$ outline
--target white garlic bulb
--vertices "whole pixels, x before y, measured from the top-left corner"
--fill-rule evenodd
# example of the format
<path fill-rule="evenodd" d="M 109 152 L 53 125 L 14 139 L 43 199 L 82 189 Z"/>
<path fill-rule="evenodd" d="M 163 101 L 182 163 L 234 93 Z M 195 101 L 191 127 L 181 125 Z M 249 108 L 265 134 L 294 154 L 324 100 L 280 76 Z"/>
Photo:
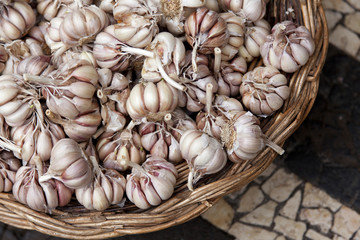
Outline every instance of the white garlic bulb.
<path fill-rule="evenodd" d="M 227 157 L 225 152 L 220 142 L 214 138 L 203 132 L 198 130 L 187 130 L 182 136 L 180 140 L 180 148 L 183 158 L 187 161 L 190 171 L 188 178 L 188 188 L 193 191 L 193 184 L 197 182 L 201 178 L 205 175 L 215 173 L 220 171 L 225 165 L 227 161 Z"/>
<path fill-rule="evenodd" d="M 259 20 L 263 18 L 266 12 L 266 1 L 264 0 L 219 0 L 219 3 L 222 8 L 226 10 L 229 10 L 235 13 L 240 16 L 244 17 L 246 20 L 254 22 Z"/>
<path fill-rule="evenodd" d="M 242 101 L 245 107 L 249 109 L 252 113 L 256 115 L 265 117 L 270 115 L 279 109 L 283 106 L 284 102 L 290 95 L 290 90 L 288 86 L 288 81 L 286 77 L 282 74 L 275 68 L 271 66 L 265 67 L 258 67 L 244 75 L 242 83 L 240 89 L 240 93 L 242 97 Z"/>
<path fill-rule="evenodd" d="M 294 72 L 307 63 L 308 60 L 315 50 L 315 44 L 310 32 L 306 27 L 302 26 L 298 26 L 291 21 L 284 21 L 273 26 L 272 30 L 272 34 L 267 37 L 265 42 L 261 48 L 261 55 L 263 58 L 264 64 L 267 66 L 271 65 L 278 69 L 288 73 Z"/>

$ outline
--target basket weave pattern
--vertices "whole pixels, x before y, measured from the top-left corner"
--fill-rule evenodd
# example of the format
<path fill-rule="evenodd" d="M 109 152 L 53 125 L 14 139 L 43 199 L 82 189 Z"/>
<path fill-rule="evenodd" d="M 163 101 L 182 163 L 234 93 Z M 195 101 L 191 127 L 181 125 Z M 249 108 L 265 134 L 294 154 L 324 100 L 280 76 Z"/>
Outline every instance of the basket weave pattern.
<path fill-rule="evenodd" d="M 16 201 L 12 194 L 0 193 L 0 221 L 19 228 L 34 230 L 50 235 L 58 237 L 76 239 L 95 239 L 115 237 L 130 234 L 140 234 L 160 230 L 186 222 L 200 215 L 225 195 L 238 190 L 250 182 L 266 169 L 278 155 L 269 148 L 265 148 L 254 160 L 236 164 L 230 163 L 218 174 L 204 178 L 196 186 L 195 190 L 191 192 L 186 188 L 187 176 L 189 171 L 185 161 L 177 166 L 179 174 L 174 195 L 168 200 L 156 207 L 146 210 L 140 210 L 133 205 L 127 203 L 124 208 L 113 206 L 102 212 L 92 211 L 87 210 L 80 206 L 74 201 L 68 206 L 54 210 L 51 215 L 34 211 Z M 311 32 L 316 44 L 316 49 L 306 65 L 293 74 L 289 75 L 291 93 L 283 108 L 274 115 L 261 121 L 262 130 L 269 139 L 281 146 L 296 130 L 307 116 L 313 105 L 318 91 L 320 73 L 325 61 L 328 44 L 328 34 L 325 16 L 320 0 L 272 0 L 268 5 L 268 14 L 271 19 L 272 23 L 282 21 L 290 17 L 285 11 L 290 8 L 294 9 L 297 22 L 306 26 Z M 261 59 L 256 59 L 251 63 L 249 70 L 262 65 Z"/>

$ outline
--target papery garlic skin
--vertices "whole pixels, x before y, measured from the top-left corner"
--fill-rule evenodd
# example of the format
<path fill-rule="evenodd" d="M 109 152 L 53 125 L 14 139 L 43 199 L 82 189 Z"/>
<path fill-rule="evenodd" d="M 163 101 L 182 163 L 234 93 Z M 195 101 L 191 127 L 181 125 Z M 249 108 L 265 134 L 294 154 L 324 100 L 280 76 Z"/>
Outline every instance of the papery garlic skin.
<path fill-rule="evenodd" d="M 165 114 L 173 111 L 177 107 L 178 103 L 178 94 L 176 90 L 164 81 L 161 81 L 155 84 L 151 82 L 139 83 L 134 86 L 131 91 L 126 103 L 126 108 L 129 115 L 132 119 L 141 119 L 145 117 L 149 119 L 162 119 Z"/>
<path fill-rule="evenodd" d="M 0 73 L 3 73 L 1 72 L 5 69 L 5 65 L 9 57 L 7 52 L 3 46 L 0 46 Z"/>
<path fill-rule="evenodd" d="M 58 141 L 53 147 L 51 152 L 50 165 L 47 172 L 38 180 L 41 182 L 47 181 L 49 179 L 53 178 L 62 182 L 66 186 L 70 188 L 75 189 L 83 187 L 89 184 L 92 180 L 93 174 L 90 165 L 84 152 L 80 147 L 77 142 L 69 138 L 65 138 Z"/>
<path fill-rule="evenodd" d="M 190 171 L 188 182 L 188 186 L 190 190 L 193 190 L 193 184 L 197 182 L 199 179 L 205 175 L 212 174 L 220 171 L 225 165 L 227 161 L 227 157 L 222 145 L 219 141 L 205 133 L 199 130 L 187 130 L 182 136 L 180 140 L 180 148 L 183 158 L 187 161 Z"/>
<path fill-rule="evenodd" d="M 3 159 L 3 155 L 0 158 L 0 192 L 10 192 L 12 189 L 13 185 L 15 181 L 16 172 L 20 166 L 20 161 L 14 158 L 12 159 Z M 13 167 L 17 165 L 17 169 Z"/>
<path fill-rule="evenodd" d="M 123 176 L 114 170 L 110 169 L 105 169 L 98 173 L 99 175 L 95 177 L 94 181 L 86 187 L 76 189 L 75 192 L 77 200 L 86 208 L 90 210 L 94 210 L 100 211 L 104 210 L 113 204 L 120 204 L 123 200 L 123 198 L 125 191 L 126 180 Z"/>
<path fill-rule="evenodd" d="M 172 163 L 167 162 L 165 159 L 157 157 L 150 157 L 140 166 L 132 168 L 132 174 L 127 175 L 126 194 L 129 200 L 135 204 L 138 207 L 142 209 L 147 209 L 152 206 L 156 206 L 160 204 L 162 200 L 166 200 L 172 196 L 176 182 L 176 179 L 178 175 L 177 171 L 175 167 Z"/>
<path fill-rule="evenodd" d="M 24 36 L 35 23 L 36 21 L 36 14 L 28 3 L 24 1 L 20 0 L 15 0 L 13 1 L 4 1 L 0 2 L 0 13 L 1 11 L 0 20 L 1 23 L 0 28 L 0 42 L 9 42 L 13 40 L 18 39 Z"/>
<path fill-rule="evenodd" d="M 31 57 L 32 54 L 30 49 L 27 43 L 21 40 L 15 40 L 13 41 L 8 43 L 4 45 L 6 51 L 8 55 L 8 58 L 2 73 L 3 75 L 8 74 L 14 74 L 18 73 L 16 71 L 19 64 L 22 60 L 28 57 Z"/>
<path fill-rule="evenodd" d="M 260 20 L 251 23 L 247 25 L 245 25 L 245 40 L 244 45 L 240 46 L 238 54 L 246 59 L 247 62 L 251 62 L 255 57 L 259 57 L 260 55 L 260 50 L 261 46 L 265 43 L 266 39 L 270 32 L 271 28 L 270 24 L 264 19 L 260 19 Z"/>
<path fill-rule="evenodd" d="M 240 93 L 242 97 L 242 101 L 245 107 L 249 109 L 253 114 L 260 116 L 266 117 L 272 114 L 283 106 L 284 102 L 290 95 L 290 90 L 288 86 L 288 81 L 286 77 L 282 74 L 275 68 L 271 66 L 265 67 L 258 67 L 251 71 L 246 73 L 243 78 L 243 81 L 240 88 Z"/>
<path fill-rule="evenodd" d="M 244 18 L 249 21 L 257 21 L 263 18 L 266 12 L 266 1 L 264 0 L 219 0 L 219 3 L 222 8 L 226 10 L 229 10 Z"/>
<path fill-rule="evenodd" d="M 302 26 L 298 26 L 294 23 L 290 21 L 284 21 L 273 26 L 271 34 L 267 36 L 266 40 L 261 48 L 261 55 L 266 66 L 273 66 L 278 69 L 288 73 L 292 73 L 298 70 L 302 66 L 306 64 L 309 58 L 315 50 L 315 44 L 310 32 L 306 27 Z"/>

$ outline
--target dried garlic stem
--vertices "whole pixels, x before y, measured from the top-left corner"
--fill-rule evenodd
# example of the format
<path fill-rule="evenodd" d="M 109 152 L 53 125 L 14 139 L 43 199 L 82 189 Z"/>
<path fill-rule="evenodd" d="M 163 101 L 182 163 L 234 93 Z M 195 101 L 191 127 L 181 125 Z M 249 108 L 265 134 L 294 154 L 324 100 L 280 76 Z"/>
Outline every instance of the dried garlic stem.
<path fill-rule="evenodd" d="M 15 144 L 11 141 L 1 136 L 0 137 L 0 148 L 2 148 L 6 150 L 15 152 L 19 154 L 20 156 L 22 152 L 22 151 L 20 147 Z"/>
<path fill-rule="evenodd" d="M 186 89 L 186 87 L 173 80 L 173 79 L 169 77 L 167 73 L 165 71 L 163 67 L 160 59 L 159 56 L 157 56 L 155 57 L 157 66 L 161 75 L 167 83 L 168 83 L 172 86 L 181 91 L 185 91 Z"/>
<path fill-rule="evenodd" d="M 65 121 L 62 119 L 56 114 L 51 111 L 51 110 L 47 109 L 45 112 L 45 115 L 53 122 L 57 124 L 61 124 L 60 125 L 64 124 Z"/>
<path fill-rule="evenodd" d="M 209 82 L 206 86 L 206 107 L 205 109 L 207 114 L 208 112 L 208 115 L 211 111 L 213 95 L 212 88 L 213 90 L 213 85 L 210 83 Z"/>
<path fill-rule="evenodd" d="M 150 51 L 138 48 L 135 48 L 126 46 L 122 46 L 121 49 L 121 51 L 123 51 L 127 53 L 129 53 L 133 55 L 141 55 L 147 57 L 152 58 L 154 57 L 154 53 Z"/>
<path fill-rule="evenodd" d="M 215 48 L 214 49 L 214 56 L 215 54 L 214 63 L 214 73 L 216 77 L 217 77 L 220 71 L 221 59 L 221 49 L 217 47 Z"/>
<path fill-rule="evenodd" d="M 26 82 L 36 83 L 41 84 L 56 84 L 56 81 L 54 79 L 47 77 L 42 76 L 38 76 L 30 74 L 25 73 L 24 75 L 23 73 L 23 77 Z"/>
<path fill-rule="evenodd" d="M 196 40 L 195 43 L 193 47 L 192 54 L 192 66 L 194 73 L 197 73 L 198 72 L 197 61 L 196 63 L 197 54 L 198 44 Z"/>
<path fill-rule="evenodd" d="M 271 148 L 280 155 L 283 155 L 285 151 L 284 149 L 283 149 L 275 143 L 270 140 L 264 135 L 264 141 L 265 145 Z"/>
<path fill-rule="evenodd" d="M 108 101 L 108 97 L 107 97 L 105 93 L 104 95 L 103 89 L 98 89 L 97 92 L 97 96 L 101 102 L 102 103 L 104 103 Z"/>
<path fill-rule="evenodd" d="M 193 178 L 194 176 L 193 171 L 190 171 L 188 177 L 188 179 L 187 186 L 190 191 L 194 191 L 193 184 Z"/>

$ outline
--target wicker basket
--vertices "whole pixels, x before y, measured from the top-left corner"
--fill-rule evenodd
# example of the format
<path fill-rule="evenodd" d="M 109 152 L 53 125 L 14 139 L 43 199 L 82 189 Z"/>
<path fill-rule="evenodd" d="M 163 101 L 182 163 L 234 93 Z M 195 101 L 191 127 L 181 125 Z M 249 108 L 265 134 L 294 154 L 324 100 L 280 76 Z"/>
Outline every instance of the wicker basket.
<path fill-rule="evenodd" d="M 186 186 L 188 170 L 186 163 L 182 163 L 177 166 L 179 173 L 176 189 L 172 198 L 164 202 L 159 206 L 147 210 L 142 212 L 133 205 L 127 204 L 122 208 L 114 206 L 102 212 L 89 211 L 78 205 L 75 200 L 68 206 L 54 210 L 51 215 L 34 211 L 16 201 L 12 194 L 0 193 L 0 220 L 5 223 L 20 228 L 34 230 L 53 236 L 72 239 L 96 239 L 114 237 L 130 234 L 141 234 L 160 230 L 189 221 L 204 212 L 225 195 L 238 190 L 253 180 L 268 167 L 277 156 L 275 152 L 266 147 L 253 161 L 236 164 L 229 163 L 221 173 L 203 179 L 196 186 L 195 190 L 191 193 Z M 282 110 L 273 116 L 262 121 L 261 126 L 266 135 L 273 141 L 281 146 L 300 125 L 306 117 L 311 109 L 317 94 L 319 83 L 319 75 L 325 61 L 328 44 L 328 33 L 325 15 L 320 0 L 272 0 L 268 5 L 268 15 L 270 23 L 281 21 L 292 16 L 285 13 L 288 8 L 294 9 L 295 21 L 306 26 L 310 31 L 315 39 L 316 49 L 308 63 L 295 73 L 289 76 L 291 93 Z M 261 60 L 257 59 L 250 64 L 250 70 L 262 64 Z"/>

